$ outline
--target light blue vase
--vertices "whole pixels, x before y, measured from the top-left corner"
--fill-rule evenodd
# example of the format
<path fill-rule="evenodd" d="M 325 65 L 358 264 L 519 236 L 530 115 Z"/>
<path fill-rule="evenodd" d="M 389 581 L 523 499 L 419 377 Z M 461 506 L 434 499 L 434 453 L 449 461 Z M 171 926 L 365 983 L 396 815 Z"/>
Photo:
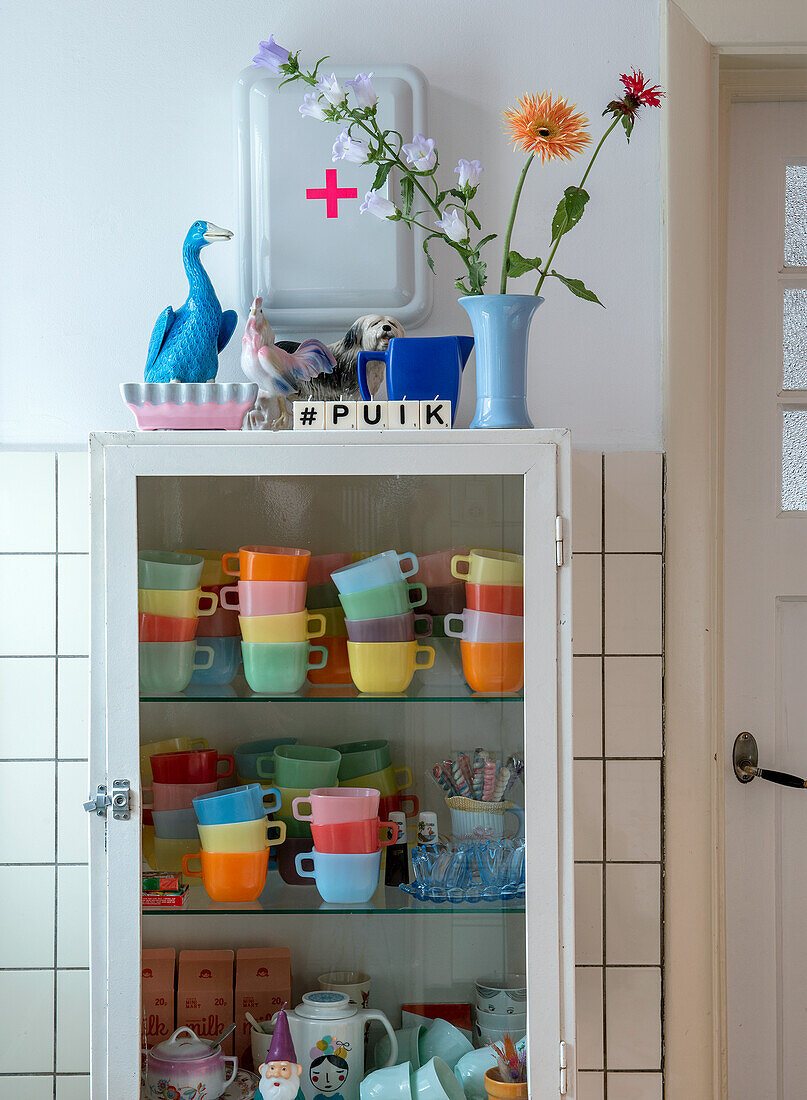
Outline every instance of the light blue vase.
<path fill-rule="evenodd" d="M 473 327 L 476 364 L 477 404 L 471 428 L 533 428 L 526 404 L 527 362 L 530 325 L 533 315 L 544 299 L 535 295 L 517 294 L 461 296 L 459 303 L 468 313 Z"/>

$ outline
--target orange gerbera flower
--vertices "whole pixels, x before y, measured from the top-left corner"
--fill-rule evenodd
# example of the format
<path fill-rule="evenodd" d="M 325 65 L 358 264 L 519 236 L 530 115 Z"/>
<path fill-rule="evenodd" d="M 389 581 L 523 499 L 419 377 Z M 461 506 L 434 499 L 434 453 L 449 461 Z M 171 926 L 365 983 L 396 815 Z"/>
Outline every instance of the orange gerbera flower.
<path fill-rule="evenodd" d="M 526 95 L 518 101 L 518 106 L 505 109 L 504 114 L 505 128 L 509 133 L 512 144 L 526 152 L 541 156 L 542 161 L 557 159 L 570 160 L 587 146 L 591 140 L 586 128 L 588 121 L 586 116 L 576 111 L 576 106 L 560 96 L 554 98 L 552 93 L 544 91 L 541 95 Z"/>

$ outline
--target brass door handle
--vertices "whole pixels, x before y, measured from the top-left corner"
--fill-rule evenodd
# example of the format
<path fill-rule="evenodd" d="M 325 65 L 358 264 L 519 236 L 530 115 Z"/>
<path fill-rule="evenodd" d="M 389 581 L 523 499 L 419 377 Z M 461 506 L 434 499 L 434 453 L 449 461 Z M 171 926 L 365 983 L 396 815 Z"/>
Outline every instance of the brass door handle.
<path fill-rule="evenodd" d="M 775 770 L 760 768 L 758 764 L 758 747 L 755 737 L 748 730 L 739 734 L 735 740 L 733 748 L 733 766 L 736 777 L 742 783 L 748 783 L 757 777 L 779 785 L 802 789 L 807 788 L 807 780 L 792 774 Z"/>

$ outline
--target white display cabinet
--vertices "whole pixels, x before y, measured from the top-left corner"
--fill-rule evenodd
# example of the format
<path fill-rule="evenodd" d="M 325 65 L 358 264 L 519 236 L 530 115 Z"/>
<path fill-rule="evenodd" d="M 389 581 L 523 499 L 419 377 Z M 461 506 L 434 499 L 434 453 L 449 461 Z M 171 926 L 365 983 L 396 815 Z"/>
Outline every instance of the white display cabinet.
<path fill-rule="evenodd" d="M 141 1043 L 140 948 L 289 946 L 295 1004 L 325 970 L 364 970 L 372 975 L 372 1003 L 399 1028 L 401 1003 L 472 1002 L 474 979 L 488 974 L 527 973 L 530 1096 L 575 1095 L 572 807 L 570 441 L 568 431 L 461 431 L 438 433 L 253 433 L 209 432 L 116 433 L 92 435 L 92 593 L 91 784 L 112 793 L 118 779 L 130 782 L 129 808 L 91 817 L 92 1033 L 92 1100 L 139 1100 Z M 281 734 L 320 746 L 378 736 L 389 740 L 395 763 L 410 766 L 421 810 L 437 810 L 440 832 L 451 835 L 444 797 L 428 773 L 434 762 L 475 746 L 524 755 L 524 782 L 509 797 L 524 806 L 527 849 L 526 898 L 477 904 L 421 902 L 383 883 L 367 906 L 324 907 L 314 887 L 286 886 L 273 871 L 258 902 L 236 905 L 213 903 L 198 884 L 182 910 L 141 913 L 141 835 L 140 744 L 181 735 L 202 736 L 223 753 L 244 741 Z M 301 546 L 313 552 L 431 551 L 457 545 L 499 547 L 524 553 L 525 687 L 515 695 L 474 695 L 462 676 L 458 644 L 440 640 L 441 661 L 431 673 L 418 675 L 403 696 L 361 696 L 353 689 L 305 688 L 294 696 L 256 695 L 240 676 L 230 685 L 141 698 L 138 691 L 137 551 L 200 546 L 232 550 L 251 544 Z"/>

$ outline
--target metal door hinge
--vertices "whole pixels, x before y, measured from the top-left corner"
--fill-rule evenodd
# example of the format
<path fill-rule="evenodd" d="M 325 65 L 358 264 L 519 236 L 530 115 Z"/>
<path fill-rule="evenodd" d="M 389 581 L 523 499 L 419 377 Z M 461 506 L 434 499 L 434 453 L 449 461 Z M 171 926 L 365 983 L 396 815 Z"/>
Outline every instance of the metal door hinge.
<path fill-rule="evenodd" d="M 93 797 L 83 804 L 86 812 L 95 814 L 100 817 L 106 817 L 107 807 L 111 806 L 114 820 L 129 820 L 131 815 L 130 792 L 130 781 L 121 779 L 117 779 L 113 781 L 111 796 L 105 785 L 99 784 Z"/>
<path fill-rule="evenodd" d="M 556 516 L 555 531 L 556 565 L 560 568 L 564 563 L 564 522 L 562 516 Z"/>
<path fill-rule="evenodd" d="M 565 1041 L 561 1041 L 559 1045 L 559 1052 L 560 1056 L 559 1063 L 560 1076 L 559 1085 L 559 1092 L 561 1096 L 566 1095 L 567 1089 L 567 1069 L 566 1046 Z"/>

